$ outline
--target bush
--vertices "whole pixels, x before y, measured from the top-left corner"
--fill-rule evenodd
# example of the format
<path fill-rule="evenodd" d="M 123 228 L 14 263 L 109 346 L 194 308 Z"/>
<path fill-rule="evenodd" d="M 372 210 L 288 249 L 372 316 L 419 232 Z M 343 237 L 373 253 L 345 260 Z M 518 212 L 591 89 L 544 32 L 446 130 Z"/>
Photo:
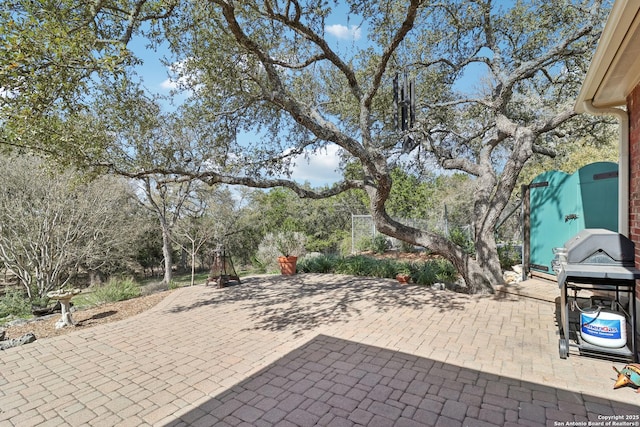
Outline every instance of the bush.
<path fill-rule="evenodd" d="M 377 234 L 372 240 L 370 249 L 374 252 L 378 254 L 382 254 L 391 247 L 387 238 L 387 237 L 381 234 Z"/>
<path fill-rule="evenodd" d="M 337 230 L 328 236 L 323 234 L 313 235 L 307 235 L 307 241 L 305 246 L 308 253 L 309 252 L 334 253 L 341 250 L 344 240 L 348 238 L 350 244 L 351 233 L 344 230 Z M 347 253 L 351 253 L 351 249 L 350 245 Z"/>
<path fill-rule="evenodd" d="M 444 259 L 434 259 L 419 265 L 419 267 L 413 276 L 415 283 L 422 285 L 430 285 L 437 282 L 446 282 L 451 283 L 456 281 L 458 277 L 458 274 L 453 265 L 448 261 Z"/>
<path fill-rule="evenodd" d="M 339 245 L 339 246 L 338 250 L 340 255 L 346 256 L 352 253 L 354 248 L 352 240 L 350 235 L 348 236 L 343 238 Z"/>
<path fill-rule="evenodd" d="M 382 278 L 395 278 L 398 273 L 398 262 L 391 260 L 379 260 L 372 264 L 372 268 L 368 275 L 368 276 Z"/>
<path fill-rule="evenodd" d="M 404 241 L 400 241 L 400 251 L 406 253 L 413 253 L 417 252 L 417 251 L 416 247 L 412 244 Z"/>
<path fill-rule="evenodd" d="M 264 261 L 260 258 L 258 258 L 257 254 L 251 257 L 251 264 L 255 270 L 259 273 L 263 273 L 267 272 L 267 270 L 271 262 L 266 262 L 269 261 L 265 259 Z"/>
<path fill-rule="evenodd" d="M 438 259 L 417 263 L 412 263 L 393 260 L 380 260 L 361 255 L 344 257 L 332 255 L 324 255 L 302 260 L 298 265 L 299 272 L 307 273 L 331 273 L 370 277 L 393 278 L 399 273 L 406 273 L 412 276 L 414 283 L 425 285 L 430 285 L 436 282 L 455 282 L 458 277 L 458 273 L 450 262 L 444 259 Z"/>
<path fill-rule="evenodd" d="M 415 264 L 410 262 L 395 262 L 394 267 L 396 275 L 399 274 L 405 274 L 412 275 L 416 273 L 419 267 Z"/>
<path fill-rule="evenodd" d="M 131 278 L 118 278 L 116 279 L 111 279 L 105 284 L 95 287 L 90 295 L 87 296 L 88 300 L 96 304 L 121 301 L 137 297 L 141 295 L 141 287 Z"/>
<path fill-rule="evenodd" d="M 335 273 L 359 276 L 368 276 L 372 269 L 373 262 L 371 258 L 359 255 L 357 256 L 352 256 L 343 258 L 338 261 L 335 268 Z"/>
<path fill-rule="evenodd" d="M 357 251 L 371 251 L 378 254 L 382 254 L 390 248 L 390 243 L 387 238 L 387 237 L 381 234 L 377 234 L 374 238 L 369 237 L 363 238 L 357 242 Z"/>
<path fill-rule="evenodd" d="M 297 267 L 299 272 L 306 273 L 329 273 L 333 272 L 338 261 L 339 257 L 334 255 L 318 255 L 320 256 L 306 257 L 299 261 Z"/>
<path fill-rule="evenodd" d="M 471 255 L 475 254 L 475 247 L 474 243 L 465 231 L 460 228 L 452 228 L 449 233 L 449 237 L 451 241 L 462 248 L 466 253 Z"/>
<path fill-rule="evenodd" d="M 509 244 L 502 244 L 498 246 L 498 254 L 500 262 L 501 268 L 504 270 L 510 270 L 514 265 L 522 264 L 522 257 L 521 248 L 519 245 Z"/>
<path fill-rule="evenodd" d="M 440 259 L 436 259 L 432 261 L 433 267 L 436 272 L 436 278 L 438 281 L 451 283 L 456 281 L 458 278 L 458 273 L 453 264 L 447 260 L 442 258 Z"/>
<path fill-rule="evenodd" d="M 414 283 L 421 285 L 430 285 L 438 281 L 436 277 L 437 272 L 427 263 L 423 263 L 418 269 L 414 275 L 412 276 Z"/>
<path fill-rule="evenodd" d="M 31 315 L 31 305 L 29 300 L 24 293 L 19 289 L 13 288 L 6 291 L 4 296 L 0 297 L 0 318 L 11 316 L 22 317 L 26 317 Z"/>
<path fill-rule="evenodd" d="M 267 233 L 260 244 L 255 255 L 256 264 L 267 271 L 278 271 L 278 265 L 277 258 L 281 256 L 290 256 L 302 257 L 305 253 L 306 238 L 304 234 L 299 232 L 285 232 L 281 231 L 276 233 Z"/>

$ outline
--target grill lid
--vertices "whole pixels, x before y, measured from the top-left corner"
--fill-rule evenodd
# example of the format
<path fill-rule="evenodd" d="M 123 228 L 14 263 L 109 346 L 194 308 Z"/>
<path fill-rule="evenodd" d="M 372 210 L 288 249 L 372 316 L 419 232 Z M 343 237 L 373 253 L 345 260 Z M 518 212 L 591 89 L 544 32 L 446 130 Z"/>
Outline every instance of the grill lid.
<path fill-rule="evenodd" d="M 635 247 L 633 242 L 621 234 L 604 229 L 584 229 L 565 243 L 566 257 L 566 262 L 561 263 L 561 267 L 558 275 L 558 283 L 560 287 L 565 286 L 567 281 L 577 281 L 583 283 L 596 283 L 625 281 L 635 284 L 634 280 L 640 279 L 640 270 L 634 269 Z"/>
<path fill-rule="evenodd" d="M 623 235 L 606 229 L 584 229 L 566 242 L 564 246 L 567 252 L 567 258 L 566 262 L 569 264 L 594 264 L 599 265 L 604 264 L 613 265 L 634 266 L 635 250 L 634 243 L 629 239 Z"/>

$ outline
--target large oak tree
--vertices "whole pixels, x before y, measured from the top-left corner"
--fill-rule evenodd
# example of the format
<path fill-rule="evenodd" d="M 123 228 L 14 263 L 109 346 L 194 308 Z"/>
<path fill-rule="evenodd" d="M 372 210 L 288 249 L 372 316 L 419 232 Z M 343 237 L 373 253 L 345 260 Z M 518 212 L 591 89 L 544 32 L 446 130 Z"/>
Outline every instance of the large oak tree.
<path fill-rule="evenodd" d="M 329 1 L 325 0 L 199 1 L 186 2 L 146 0 L 80 2 L 68 0 L 52 2 L 10 2 L 23 5 L 3 14 L 2 61 L 2 143 L 14 146 L 38 146 L 69 158 L 107 167 L 116 172 L 137 177 L 152 173 L 261 188 L 281 186 L 294 190 L 300 197 L 324 198 L 355 187 L 366 191 L 378 230 L 413 244 L 423 246 L 453 262 L 472 292 L 490 292 L 502 280 L 494 233 L 524 165 L 536 154 L 553 155 L 556 144 L 565 143 L 587 127 L 575 120 L 572 105 L 606 14 L 600 0 L 581 0 L 497 2 L 490 0 Z M 189 107 L 203 123 L 208 123 L 208 144 L 200 145 L 198 158 L 152 165 L 121 167 L 108 156 L 112 142 L 107 133 L 96 143 L 85 131 L 96 126 L 78 106 L 86 99 L 81 92 L 99 88 L 96 77 L 112 81 L 126 74 L 123 66 L 136 60 L 126 48 L 133 35 L 149 38 L 151 44 L 168 41 L 177 79 L 190 96 Z M 385 207 L 393 186 L 392 169 L 402 161 L 421 167 L 461 171 L 473 178 L 475 186 L 472 197 L 476 253 L 474 257 L 442 235 L 393 221 Z M 339 146 L 346 164 L 357 164 L 362 173 L 317 192 L 286 178 L 295 157 L 317 151 L 331 144 Z M 396 75 L 415 81 L 415 109 L 407 112 L 407 126 L 398 127 L 391 88 Z M 367 40 L 347 45 L 336 43 L 327 32 L 327 25 L 337 14 L 348 15 L 351 23 L 366 29 Z M 34 23 L 44 21 L 43 31 Z"/>

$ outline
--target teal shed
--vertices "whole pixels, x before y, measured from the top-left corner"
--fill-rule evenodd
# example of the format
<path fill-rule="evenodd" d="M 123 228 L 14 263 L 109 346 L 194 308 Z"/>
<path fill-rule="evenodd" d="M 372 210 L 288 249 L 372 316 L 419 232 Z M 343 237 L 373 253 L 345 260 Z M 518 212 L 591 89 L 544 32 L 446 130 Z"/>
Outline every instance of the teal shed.
<path fill-rule="evenodd" d="M 566 241 L 585 228 L 603 228 L 618 232 L 618 164 L 610 162 L 597 162 L 585 166 L 571 175 L 560 171 L 548 171 L 537 176 L 528 187 L 529 191 L 529 271 L 555 275 L 550 265 L 554 257 L 553 248 L 563 246 Z"/>

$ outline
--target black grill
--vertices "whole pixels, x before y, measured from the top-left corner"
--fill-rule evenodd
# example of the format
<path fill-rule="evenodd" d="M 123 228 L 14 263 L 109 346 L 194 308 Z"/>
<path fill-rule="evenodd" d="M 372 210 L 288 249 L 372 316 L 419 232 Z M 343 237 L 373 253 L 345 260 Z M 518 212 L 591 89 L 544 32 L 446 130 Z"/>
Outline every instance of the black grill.
<path fill-rule="evenodd" d="M 617 358 L 626 358 L 638 362 L 636 342 L 636 280 L 640 278 L 640 271 L 635 268 L 635 244 L 624 235 L 605 229 L 584 229 L 566 242 L 563 248 L 557 248 L 555 262 L 558 269 L 558 284 L 561 290 L 561 324 L 560 357 L 564 359 L 569 355 L 569 347 L 576 347 L 583 353 L 607 354 Z M 580 342 L 579 336 L 575 337 L 577 344 L 571 344 L 569 306 L 576 308 L 579 290 L 615 292 L 615 304 L 625 315 L 630 326 L 629 340 L 632 348 L 615 349 L 607 349 Z M 620 301 L 620 293 L 628 295 L 629 303 L 624 305 Z M 568 295 L 569 289 L 575 293 L 572 302 Z"/>
<path fill-rule="evenodd" d="M 558 282 L 560 286 L 568 279 L 575 282 L 586 283 L 614 284 L 618 281 L 634 280 L 640 277 L 640 272 L 634 268 L 635 246 L 633 242 L 623 235 L 606 229 L 584 229 L 566 242 L 564 246 L 564 254 L 560 254 L 560 270 L 558 276 Z"/>
<path fill-rule="evenodd" d="M 581 264 L 634 267 L 635 250 L 633 242 L 623 235 L 606 229 L 584 229 L 566 242 L 564 246 L 567 256 L 566 262 L 569 264 Z"/>

